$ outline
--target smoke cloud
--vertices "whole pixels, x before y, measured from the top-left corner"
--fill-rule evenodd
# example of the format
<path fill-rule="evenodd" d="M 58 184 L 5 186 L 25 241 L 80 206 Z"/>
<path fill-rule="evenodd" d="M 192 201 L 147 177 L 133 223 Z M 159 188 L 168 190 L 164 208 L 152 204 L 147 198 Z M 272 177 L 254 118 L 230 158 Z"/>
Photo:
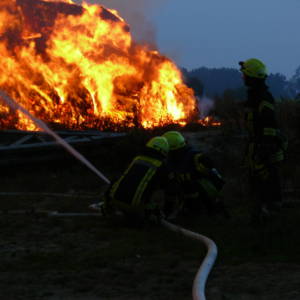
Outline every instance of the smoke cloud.
<path fill-rule="evenodd" d="M 150 20 L 150 14 L 154 11 L 152 10 L 157 10 L 170 0 L 86 0 L 86 2 L 94 4 L 99 4 L 109 8 L 117 10 L 122 18 L 129 24 L 132 34 L 136 41 L 142 42 L 146 42 L 151 45 L 156 45 L 156 32 L 154 24 Z M 83 1 L 75 0 L 76 3 L 80 3 Z"/>
<path fill-rule="evenodd" d="M 201 97 L 197 97 L 198 102 L 198 106 L 200 113 L 200 118 L 202 119 L 209 115 L 211 111 L 214 107 L 215 104 L 213 100 L 205 96 Z"/>

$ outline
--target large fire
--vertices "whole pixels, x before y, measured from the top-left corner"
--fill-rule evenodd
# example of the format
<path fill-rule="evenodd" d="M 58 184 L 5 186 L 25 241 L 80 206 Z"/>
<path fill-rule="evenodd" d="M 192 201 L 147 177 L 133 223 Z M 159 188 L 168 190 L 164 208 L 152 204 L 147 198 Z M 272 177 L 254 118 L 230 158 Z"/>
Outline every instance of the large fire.
<path fill-rule="evenodd" d="M 65 128 L 76 129 L 140 126 L 146 128 L 173 123 L 183 124 L 194 116 L 196 103 L 193 91 L 184 84 L 179 70 L 171 60 L 151 49 L 146 45 L 139 45 L 133 41 L 128 26 L 116 11 L 110 10 L 98 5 L 82 4 L 82 6 L 76 5 L 70 0 L 61 1 L 21 0 L 0 0 L 0 71 L 0 89 L 5 91 L 35 116 L 50 124 L 58 124 Z M 35 125 L 18 111 L 13 111 L 0 102 L 0 128 L 15 128 L 23 130 L 36 130 Z"/>

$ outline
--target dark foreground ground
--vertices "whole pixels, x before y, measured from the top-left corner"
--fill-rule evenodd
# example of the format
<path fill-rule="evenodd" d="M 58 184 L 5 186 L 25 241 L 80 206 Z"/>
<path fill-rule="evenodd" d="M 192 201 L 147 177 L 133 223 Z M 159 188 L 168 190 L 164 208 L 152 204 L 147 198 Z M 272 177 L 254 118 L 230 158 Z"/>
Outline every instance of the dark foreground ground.
<path fill-rule="evenodd" d="M 1 181 L 0 208 L 3 212 L 0 216 L 0 300 L 37 299 L 46 300 L 146 299 L 183 300 L 192 298 L 192 282 L 205 254 L 205 249 L 199 242 L 187 239 L 157 225 L 148 225 L 139 229 L 131 227 L 118 217 L 109 220 L 97 217 L 73 217 L 68 218 L 48 217 L 38 214 L 12 214 L 5 211 L 30 209 L 81 212 L 89 212 L 87 205 L 96 201 L 104 186 L 101 181 L 82 165 L 76 162 L 51 163 L 27 166 L 15 166 L 3 169 Z M 291 145 L 290 160 L 284 170 L 284 179 L 285 199 L 292 202 L 283 209 L 282 215 L 263 227 L 250 227 L 248 218 L 249 196 L 244 171 L 241 166 L 242 148 L 241 138 L 237 136 L 225 136 L 217 131 L 187 133 L 192 144 L 197 145 L 212 153 L 226 178 L 225 198 L 232 215 L 231 220 L 221 216 L 209 217 L 204 213 L 196 217 L 177 219 L 177 223 L 187 228 L 206 235 L 215 241 L 219 249 L 219 256 L 207 283 L 207 300 L 275 300 L 279 299 L 292 300 L 300 300 L 300 230 L 299 226 L 300 212 L 299 198 L 296 191 L 299 172 L 295 166 L 299 164 L 298 144 Z M 119 156 L 121 146 L 117 144 L 117 149 L 110 149 L 108 154 L 104 149 L 99 150 L 99 157 L 91 159 L 109 178 L 119 173 L 126 161 L 126 157 L 119 163 L 112 159 Z M 45 193 L 62 193 L 70 196 L 54 195 L 46 195 Z M 18 191 L 20 195 L 10 194 Z M 134 146 L 131 140 L 129 148 Z"/>

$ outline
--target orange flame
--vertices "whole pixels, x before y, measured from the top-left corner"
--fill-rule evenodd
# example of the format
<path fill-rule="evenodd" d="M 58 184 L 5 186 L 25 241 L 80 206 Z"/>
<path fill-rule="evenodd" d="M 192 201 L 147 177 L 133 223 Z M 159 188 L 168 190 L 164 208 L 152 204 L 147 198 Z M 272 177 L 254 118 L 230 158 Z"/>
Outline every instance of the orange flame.
<path fill-rule="evenodd" d="M 198 120 L 198 123 L 203 126 L 217 127 L 222 125 L 223 124 L 219 121 L 213 120 L 215 119 L 211 116 L 206 116 L 205 118 Z"/>
<path fill-rule="evenodd" d="M 145 45 L 136 44 L 132 39 L 128 26 L 116 11 L 107 9 L 99 5 L 90 5 L 85 3 L 81 6 L 75 5 L 72 1 L 32 0 L 0 0 L 0 68 L 1 72 L 0 87 L 37 117 L 48 123 L 58 124 L 66 128 L 75 129 L 140 126 L 146 128 L 173 123 L 184 124 L 194 115 L 196 103 L 193 90 L 184 85 L 180 71 L 171 60 L 150 49 Z M 28 130 L 36 130 L 35 125 L 20 113 L 11 111 L 5 104 L 0 104 L 1 127 Z"/>

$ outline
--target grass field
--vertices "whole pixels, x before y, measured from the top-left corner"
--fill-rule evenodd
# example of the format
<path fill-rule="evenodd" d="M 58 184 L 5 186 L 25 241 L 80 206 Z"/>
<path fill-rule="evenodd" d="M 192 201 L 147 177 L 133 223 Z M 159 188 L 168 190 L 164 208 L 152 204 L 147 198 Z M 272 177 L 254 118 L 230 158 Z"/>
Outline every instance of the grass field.
<path fill-rule="evenodd" d="M 191 299 L 192 282 L 205 253 L 205 249 L 199 242 L 188 239 L 171 232 L 161 226 L 148 224 L 141 228 L 135 228 L 127 224 L 119 217 L 109 219 L 94 217 L 60 218 L 51 218 L 32 213 L 24 214 L 1 213 L 0 218 L 1 229 L 0 238 L 1 262 L 0 267 L 0 299 L 10 300 L 27 299 L 67 300 L 92 299 L 152 299 Z M 245 172 L 241 165 L 243 142 L 241 137 L 234 135 L 225 135 L 219 130 L 210 130 L 185 133 L 191 143 L 212 154 L 227 181 L 224 192 L 227 205 L 232 215 L 231 220 L 220 216 L 208 217 L 204 212 L 195 218 L 180 217 L 176 223 L 212 238 L 218 246 L 219 256 L 207 284 L 207 298 L 213 300 L 286 299 L 295 300 L 300 299 L 300 248 L 299 235 L 300 204 L 296 202 L 283 209 L 282 214 L 264 227 L 254 227 L 249 225 L 249 210 L 250 200 Z M 0 208 L 3 212 L 14 210 L 29 209 L 81 212 L 88 212 L 88 205 L 98 200 L 98 196 L 105 187 L 102 181 L 77 161 L 55 162 L 7 168 L 3 168 L 1 181 L 2 185 L 0 199 Z M 130 137 L 128 143 L 117 144 L 109 149 L 99 149 L 99 156 L 89 158 L 110 179 L 121 172 L 141 143 L 139 138 Z M 299 174 L 295 166 L 300 162 L 296 142 L 290 146 L 290 158 L 284 167 L 284 187 L 295 191 Z M 286 200 L 299 201 L 298 194 L 285 194 Z M 45 195 L 45 193 L 60 193 L 72 195 L 69 197 Z M 39 195 L 28 194 L 29 192 L 44 193 Z M 13 192 L 20 192 L 20 195 L 8 195 Z"/>

